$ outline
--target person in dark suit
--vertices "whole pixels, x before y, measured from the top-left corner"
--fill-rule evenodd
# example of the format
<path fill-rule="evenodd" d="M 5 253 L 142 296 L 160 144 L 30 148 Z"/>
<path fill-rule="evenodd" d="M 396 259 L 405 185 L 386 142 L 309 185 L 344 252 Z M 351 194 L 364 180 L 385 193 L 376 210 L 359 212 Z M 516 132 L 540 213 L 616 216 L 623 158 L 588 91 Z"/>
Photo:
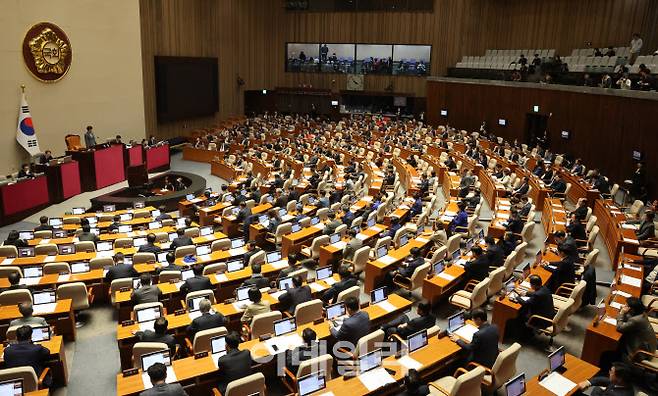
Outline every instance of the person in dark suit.
<path fill-rule="evenodd" d="M 10 286 L 4 290 L 7 290 L 27 289 L 27 285 L 21 285 L 20 282 L 21 277 L 19 273 L 17 272 L 12 272 L 8 275 L 8 279 Z"/>
<path fill-rule="evenodd" d="M 404 339 L 413 334 L 424 329 L 428 329 L 436 324 L 436 318 L 431 311 L 431 305 L 428 301 L 424 300 L 418 303 L 417 310 L 418 317 L 411 319 L 406 315 L 403 315 L 383 325 L 382 329 L 385 333 L 386 340 L 387 339 L 394 334 L 396 334 Z"/>
<path fill-rule="evenodd" d="M 343 291 L 349 288 L 357 285 L 357 280 L 353 277 L 351 272 L 349 266 L 345 265 L 341 265 L 338 272 L 341 280 L 333 284 L 322 296 L 322 300 L 326 303 L 334 303 L 338 295 Z"/>
<path fill-rule="evenodd" d="M 644 215 L 644 220 L 641 224 L 640 227 L 636 233 L 637 238 L 640 242 L 656 236 L 654 220 L 655 216 L 654 212 L 650 211 L 646 211 Z"/>
<path fill-rule="evenodd" d="M 330 322 L 330 332 L 335 339 L 339 342 L 344 341 L 356 346 L 360 338 L 368 334 L 370 327 L 370 319 L 368 313 L 360 310 L 359 301 L 356 297 L 351 296 L 345 300 L 345 304 L 348 316 L 339 328 L 336 328 L 333 322 Z"/>
<path fill-rule="evenodd" d="M 90 241 L 95 242 L 99 241 L 100 238 L 95 234 L 91 232 L 91 228 L 89 224 L 88 223 L 86 224 L 82 224 L 81 228 L 82 232 L 78 235 L 78 240 L 81 241 Z"/>
<path fill-rule="evenodd" d="M 476 245 L 471 250 L 473 255 L 473 259 L 468 262 L 464 264 L 465 275 L 464 279 L 468 282 L 471 280 L 475 280 L 480 281 L 486 278 L 489 273 L 489 269 L 490 261 L 487 255 L 485 255 L 481 247 Z"/>
<path fill-rule="evenodd" d="M 597 189 L 600 193 L 605 194 L 609 194 L 610 190 L 609 183 L 605 177 L 604 176 L 597 173 L 596 177 L 594 179 L 593 185 L 593 189 Z"/>
<path fill-rule="evenodd" d="M 23 164 L 20 171 L 19 171 L 17 175 L 17 179 L 26 178 L 34 178 L 35 176 L 30 167 L 30 164 Z"/>
<path fill-rule="evenodd" d="M 179 288 L 182 295 L 186 295 L 190 292 L 210 289 L 214 289 L 211 282 L 207 277 L 202 276 L 203 270 L 203 265 L 199 264 L 195 264 L 193 267 L 194 276 L 184 281 L 183 285 Z"/>
<path fill-rule="evenodd" d="M 253 256 L 261 251 L 261 250 L 257 245 L 256 241 L 255 240 L 251 240 L 247 242 L 246 247 L 247 250 L 243 256 L 243 259 L 244 265 L 248 265 L 251 258 Z"/>
<path fill-rule="evenodd" d="M 145 303 L 158 302 L 162 296 L 162 291 L 158 286 L 150 284 L 152 283 L 151 275 L 148 273 L 144 273 L 140 275 L 140 287 L 132 291 L 131 296 L 131 300 L 135 305 Z"/>
<path fill-rule="evenodd" d="M 179 247 L 192 245 L 194 244 L 191 238 L 186 236 L 185 235 L 185 229 L 181 227 L 176 230 L 177 236 L 172 242 L 170 246 L 170 249 L 174 250 Z"/>
<path fill-rule="evenodd" d="M 584 172 L 585 169 L 581 162 L 582 161 L 580 158 L 576 158 L 570 172 L 577 176 L 582 176 Z"/>
<path fill-rule="evenodd" d="M 186 269 L 186 267 L 177 265 L 175 262 L 176 258 L 174 253 L 172 252 L 168 252 L 166 256 L 166 258 L 168 265 L 164 267 L 160 267 L 156 268 L 156 273 L 158 274 L 163 271 L 181 271 L 181 272 Z"/>
<path fill-rule="evenodd" d="M 527 321 L 533 314 L 551 319 L 554 317 L 554 309 L 553 300 L 551 292 L 547 287 L 542 285 L 542 279 L 537 275 L 530 275 L 529 280 L 531 291 L 526 294 L 525 298 L 514 299 L 513 301 L 521 304 L 522 308 L 519 317 L 520 323 L 513 327 L 522 330 L 521 337 L 527 339 L 531 337 L 533 333 L 533 329 L 527 326 Z M 550 324 L 542 323 L 545 327 Z"/>
<path fill-rule="evenodd" d="M 487 313 L 482 309 L 475 309 L 472 313 L 472 319 L 478 330 L 474 335 L 470 343 L 464 341 L 454 334 L 450 334 L 450 339 L 458 344 L 468 355 L 466 363 L 474 362 L 489 368 L 492 367 L 499 353 L 498 348 L 499 333 L 497 325 L 487 323 Z"/>
<path fill-rule="evenodd" d="M 124 262 L 124 255 L 120 252 L 115 254 L 113 258 L 115 265 L 109 268 L 107 273 L 105 277 L 105 281 L 109 284 L 115 279 L 124 278 L 134 278 L 140 275 L 139 274 L 132 265 L 126 264 Z"/>
<path fill-rule="evenodd" d="M 115 215 L 114 217 L 113 215 L 113 221 L 107 229 L 110 232 L 118 232 L 119 227 L 123 224 L 121 224 L 121 219 L 119 215 Z"/>
<path fill-rule="evenodd" d="M 303 280 L 300 275 L 296 275 L 292 277 L 293 287 L 289 289 L 283 294 L 279 296 L 279 300 L 283 305 L 288 307 L 287 310 L 289 313 L 294 314 L 296 308 L 299 304 L 313 300 L 310 287 L 306 285 L 303 285 Z"/>
<path fill-rule="evenodd" d="M 587 216 L 588 210 L 588 202 L 586 198 L 580 198 L 577 203 L 577 205 L 576 209 L 572 213 L 582 220 L 585 220 Z"/>
<path fill-rule="evenodd" d="M 251 277 L 247 279 L 243 282 L 242 286 L 255 286 L 256 288 L 261 289 L 269 286 L 269 282 L 268 278 L 264 277 L 262 274 L 262 267 L 260 263 L 256 263 L 251 265 L 252 273 Z"/>
<path fill-rule="evenodd" d="M 519 214 L 517 210 L 513 209 L 512 208 L 509 219 L 506 226 L 506 230 L 511 232 L 515 234 L 520 234 L 523 229 L 524 223 Z"/>
<path fill-rule="evenodd" d="M 33 331 L 32 327 L 28 325 L 23 325 L 16 330 L 16 334 L 17 344 L 11 344 L 4 349 L 3 357 L 6 368 L 11 368 L 25 366 L 29 366 L 33 368 L 38 378 L 46 366 L 50 356 L 50 351 L 41 345 L 33 343 L 31 339 Z M 44 385 L 49 386 L 52 384 L 52 376 L 47 376 L 44 380 Z"/>
<path fill-rule="evenodd" d="M 167 334 L 168 322 L 166 318 L 163 316 L 156 319 L 153 326 L 154 330 L 138 331 L 134 333 L 140 342 L 159 342 L 167 344 L 170 350 L 170 354 L 173 360 L 177 347 L 177 342 L 174 336 L 170 334 Z"/>
<path fill-rule="evenodd" d="M 40 221 L 40 225 L 34 228 L 34 231 L 51 231 L 55 228 L 47 223 L 49 219 L 47 216 L 41 216 L 39 220 Z"/>
<path fill-rule="evenodd" d="M 356 230 L 350 229 L 347 233 L 351 240 L 348 242 L 343 250 L 343 259 L 348 260 L 353 260 L 355 252 L 362 247 L 363 247 L 363 243 L 361 239 L 356 238 L 357 234 Z"/>
<path fill-rule="evenodd" d="M 227 322 L 226 318 L 220 313 L 211 313 L 211 302 L 207 299 L 202 299 L 199 304 L 199 310 L 202 315 L 192 320 L 191 324 L 187 327 L 187 333 L 190 339 L 193 340 L 197 332 L 214 328 L 226 326 Z"/>
<path fill-rule="evenodd" d="M 227 352 L 226 355 L 220 357 L 217 363 L 219 379 L 218 388 L 221 394 L 225 394 L 228 384 L 233 381 L 251 375 L 252 373 L 251 363 L 252 364 L 251 354 L 249 350 L 239 350 L 240 336 L 234 331 L 227 335 L 225 339 Z"/>
<path fill-rule="evenodd" d="M 568 245 L 558 244 L 558 253 L 561 260 L 558 262 L 552 262 L 544 264 L 544 268 L 553 273 L 553 275 L 550 282 L 552 290 L 557 290 L 563 283 L 575 283 L 576 274 L 575 256 Z"/>
<path fill-rule="evenodd" d="M 609 372 L 609 377 L 599 376 L 580 383 L 578 385 L 579 390 L 583 391 L 589 388 L 593 387 L 591 394 L 593 396 L 633 396 L 635 393 L 632 384 L 632 370 L 628 365 L 618 362 L 613 364 Z"/>
<path fill-rule="evenodd" d="M 240 201 L 239 206 L 239 210 L 235 220 L 239 223 L 240 223 L 244 222 L 252 213 L 251 214 L 251 209 L 246 206 L 246 202 L 244 201 Z"/>
<path fill-rule="evenodd" d="M 489 265 L 494 266 L 503 266 L 506 256 L 503 246 L 495 243 L 494 237 L 488 236 L 484 238 L 487 245 L 487 249 L 485 254 L 487 255 L 489 261 Z"/>
<path fill-rule="evenodd" d="M 4 241 L 3 245 L 6 246 L 12 245 L 18 248 L 23 247 L 27 247 L 30 245 L 24 240 L 19 238 L 19 232 L 16 230 L 11 230 L 8 235 L 6 240 Z"/>
<path fill-rule="evenodd" d="M 328 213 L 328 216 L 329 222 L 325 224 L 325 226 L 323 232 L 324 235 L 332 235 L 341 224 L 341 222 L 340 221 L 336 219 L 336 216 L 335 212 L 330 210 Z"/>
<path fill-rule="evenodd" d="M 657 348 L 657 343 L 656 336 L 646 314 L 646 309 L 641 300 L 636 297 L 630 297 L 626 299 L 626 304 L 620 311 L 617 317 L 616 329 L 622 334 L 622 338 L 619 344 L 619 351 L 624 362 L 631 363 L 633 355 L 639 350 L 643 350 L 651 353 L 655 353 Z"/>
<path fill-rule="evenodd" d="M 513 195 L 525 195 L 528 193 L 529 189 L 529 180 L 527 176 L 524 176 L 521 182 L 517 188 L 513 190 Z"/>
<path fill-rule="evenodd" d="M 139 247 L 139 248 L 138 252 L 143 253 L 141 252 L 145 252 L 157 254 L 161 252 L 161 248 L 155 245 L 156 237 L 154 233 L 149 233 L 147 236 L 147 243 Z"/>
<path fill-rule="evenodd" d="M 549 188 L 555 193 L 561 193 L 561 194 L 565 193 L 567 186 L 564 180 L 559 176 L 557 176 L 554 181 L 550 184 Z"/>
<path fill-rule="evenodd" d="M 569 224 L 566 227 L 566 229 L 574 240 L 587 240 L 587 235 L 585 227 L 582 223 L 581 218 L 578 217 L 574 211 L 571 215 Z"/>
<path fill-rule="evenodd" d="M 406 278 L 410 278 L 413 274 L 416 268 L 425 264 L 425 260 L 422 256 L 422 252 L 420 248 L 416 247 L 412 247 L 410 250 L 410 256 L 395 270 L 388 272 L 386 278 L 386 286 L 393 287 L 393 280 L 397 274 Z"/>
<path fill-rule="evenodd" d="M 405 376 L 404 381 L 404 388 L 406 389 L 398 393 L 397 392 L 397 396 L 423 396 L 429 394 L 429 387 L 421 381 L 421 377 L 418 372 L 414 369 L 410 369 Z"/>
<path fill-rule="evenodd" d="M 459 228 L 464 228 L 468 226 L 468 214 L 465 210 L 467 205 L 464 201 L 458 203 L 459 210 L 456 216 L 452 220 L 449 224 L 448 229 L 449 235 L 451 235 Z"/>
<path fill-rule="evenodd" d="M 149 378 L 153 387 L 140 393 L 139 396 L 188 396 L 188 395 L 179 383 L 166 384 L 167 368 L 163 363 L 158 362 L 150 366 L 147 370 Z"/>
<path fill-rule="evenodd" d="M 310 328 L 305 328 L 302 333 L 303 345 L 302 345 L 291 350 L 286 351 L 286 368 L 296 376 L 299 367 L 302 362 L 318 357 L 320 355 L 318 343 L 316 342 L 317 336 L 316 332 Z"/>

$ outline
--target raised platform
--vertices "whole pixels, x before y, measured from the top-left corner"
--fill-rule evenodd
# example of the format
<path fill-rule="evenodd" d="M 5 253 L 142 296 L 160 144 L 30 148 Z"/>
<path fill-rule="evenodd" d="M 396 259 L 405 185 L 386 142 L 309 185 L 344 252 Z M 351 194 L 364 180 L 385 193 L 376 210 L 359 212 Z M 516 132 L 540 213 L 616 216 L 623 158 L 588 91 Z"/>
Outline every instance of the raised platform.
<path fill-rule="evenodd" d="M 135 187 L 127 187 L 91 199 L 92 210 L 98 210 L 102 209 L 103 205 L 115 205 L 117 209 L 131 208 L 137 202 L 145 202 L 146 206 L 160 207 L 164 205 L 167 211 L 175 211 L 178 207 L 178 202 L 184 198 L 187 194 L 193 194 L 198 195 L 206 189 L 206 179 L 200 176 L 194 174 L 182 172 L 169 172 L 149 179 L 149 184 L 145 186 Z M 165 177 L 170 176 L 173 180 L 181 176 L 187 188 L 183 190 L 163 193 L 159 191 L 164 185 Z"/>

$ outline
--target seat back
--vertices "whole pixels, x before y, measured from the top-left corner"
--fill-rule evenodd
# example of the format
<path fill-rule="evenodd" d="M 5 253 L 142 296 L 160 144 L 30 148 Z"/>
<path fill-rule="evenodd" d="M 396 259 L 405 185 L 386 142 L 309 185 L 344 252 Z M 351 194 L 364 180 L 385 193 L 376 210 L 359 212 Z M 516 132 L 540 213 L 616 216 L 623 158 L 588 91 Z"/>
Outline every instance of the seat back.
<path fill-rule="evenodd" d="M 534 228 L 535 224 L 534 221 L 528 221 L 524 226 L 521 233 L 522 238 L 523 242 L 528 243 L 532 240 Z"/>
<path fill-rule="evenodd" d="M 89 308 L 90 307 L 87 288 L 84 282 L 74 282 L 70 283 L 62 284 L 57 288 L 56 295 L 57 293 L 57 299 L 72 299 L 72 309 L 75 311 Z"/>
<path fill-rule="evenodd" d="M 254 264 L 263 264 L 265 261 L 266 256 L 266 252 L 264 251 L 259 251 L 251 256 L 249 259 L 248 265 L 250 266 Z"/>
<path fill-rule="evenodd" d="M 209 300 L 211 304 L 215 304 L 215 298 L 213 290 L 207 289 L 206 290 L 202 290 L 190 292 L 185 296 L 186 305 L 189 306 L 189 301 L 194 298 L 200 297 L 204 297 L 208 299 Z"/>
<path fill-rule="evenodd" d="M 138 368 L 147 369 L 149 368 L 142 368 L 141 365 L 141 356 L 152 352 L 156 352 L 170 350 L 167 344 L 160 342 L 138 342 L 134 344 L 132 352 L 133 367 Z"/>
<path fill-rule="evenodd" d="M 80 242 L 75 242 L 74 245 L 76 253 L 81 252 L 94 252 L 96 251 L 95 247 L 95 243 L 92 241 L 78 241 Z"/>
<path fill-rule="evenodd" d="M 341 302 L 351 296 L 357 298 L 358 300 L 359 296 L 360 290 L 359 286 L 354 286 L 344 290 L 338 294 L 336 302 Z"/>
<path fill-rule="evenodd" d="M 81 140 L 81 139 L 80 135 L 70 134 L 65 136 L 65 141 L 67 146 L 67 150 L 70 151 L 77 151 L 81 149 L 82 149 Z"/>
<path fill-rule="evenodd" d="M 490 282 L 490 278 L 488 277 L 483 279 L 483 280 L 476 284 L 471 294 L 471 309 L 477 308 L 484 304 L 487 300 L 487 292 Z"/>
<path fill-rule="evenodd" d="M 445 258 L 447 254 L 448 250 L 447 246 L 442 246 L 437 249 L 434 252 L 430 260 L 430 263 L 433 264 Z"/>
<path fill-rule="evenodd" d="M 34 369 L 30 366 L 21 366 L 19 367 L 9 368 L 0 370 L 0 381 L 5 381 L 19 379 L 23 379 L 23 389 L 24 393 L 30 392 L 34 392 L 38 390 L 38 378 Z"/>
<path fill-rule="evenodd" d="M 448 254 L 455 251 L 455 250 L 459 249 L 462 237 L 461 234 L 457 233 L 449 238 L 447 244 L 448 250 Z"/>
<path fill-rule="evenodd" d="M 393 238 L 393 242 L 395 246 L 400 247 L 400 240 L 403 235 L 408 234 L 412 231 L 411 230 L 405 226 L 397 230 Z"/>
<path fill-rule="evenodd" d="M 69 264 L 65 262 L 62 262 L 58 263 L 49 263 L 44 265 L 43 268 L 43 273 L 44 275 L 53 274 L 58 274 L 65 273 L 69 274 L 71 273 L 71 269 Z"/>
<path fill-rule="evenodd" d="M 389 249 L 392 242 L 392 238 L 389 236 L 385 236 L 387 237 L 379 238 L 375 244 L 374 249 L 373 247 L 373 251 L 375 254 L 379 247 L 386 245 Z"/>
<path fill-rule="evenodd" d="M 91 259 L 89 262 L 89 266 L 90 270 L 102 269 L 107 266 L 111 266 L 115 264 L 112 258 L 108 257 L 98 257 Z"/>
<path fill-rule="evenodd" d="M 488 287 L 487 294 L 489 297 L 494 295 L 498 293 L 503 287 L 503 282 L 505 278 L 506 268 L 504 267 L 499 267 L 489 273 L 490 282 Z"/>
<path fill-rule="evenodd" d="M 322 318 L 323 314 L 323 304 L 322 300 L 318 299 L 314 299 L 297 305 L 295 309 L 294 316 L 296 319 L 297 327 L 307 323 L 310 323 L 318 319 Z"/>
<path fill-rule="evenodd" d="M 356 226 L 360 227 L 363 222 L 363 218 L 362 216 L 358 216 L 353 219 L 350 225 L 350 228 L 356 227 Z"/>
<path fill-rule="evenodd" d="M 131 278 L 118 278 L 120 279 L 115 279 L 111 282 L 110 289 L 112 303 L 114 303 L 114 301 L 116 293 L 120 291 L 120 289 L 125 288 L 125 287 L 132 288 L 133 283 L 133 279 Z"/>
<path fill-rule="evenodd" d="M 217 327 L 209 329 L 200 331 L 195 334 L 193 342 L 193 353 L 197 353 L 206 351 L 210 352 L 212 350 L 211 345 L 211 338 L 228 334 L 226 327 Z"/>
<path fill-rule="evenodd" d="M 148 308 L 159 307 L 162 313 L 163 311 L 163 303 L 161 302 L 150 302 L 148 303 L 144 303 L 135 305 L 133 308 L 133 312 L 139 310 Z"/>
<path fill-rule="evenodd" d="M 586 267 L 590 266 L 595 264 L 599 254 L 599 249 L 593 249 L 592 251 L 588 253 L 584 261 L 583 266 Z"/>
<path fill-rule="evenodd" d="M 587 240 L 588 246 L 589 247 L 593 246 L 594 243 L 599 233 L 600 229 L 598 225 L 594 225 L 596 226 L 593 226 L 592 230 L 589 235 Z"/>
<path fill-rule="evenodd" d="M 463 374 L 456 378 L 456 381 L 451 393 L 451 395 L 460 396 L 465 396 L 476 395 L 481 394 L 481 384 L 483 377 L 484 379 L 485 372 L 484 368 L 479 366 Z"/>
<path fill-rule="evenodd" d="M 274 322 L 281 319 L 282 315 L 280 311 L 271 311 L 273 312 L 264 313 L 256 315 L 253 318 L 250 326 L 251 332 L 251 339 L 258 339 L 261 335 L 268 334 L 272 334 L 274 331 Z"/>
<path fill-rule="evenodd" d="M 370 248 L 369 246 L 363 246 L 356 251 L 353 258 L 353 272 L 357 274 L 363 272 L 368 261 L 369 260 Z"/>
<path fill-rule="evenodd" d="M 81 222 L 81 221 L 80 217 L 74 216 L 69 216 L 71 217 L 67 217 L 63 218 L 63 224 L 80 224 Z"/>
<path fill-rule="evenodd" d="M 222 263 L 218 263 L 212 264 L 205 266 L 203 270 L 202 275 L 206 276 L 210 274 L 224 273 L 227 269 L 227 264 L 223 262 Z"/>
<path fill-rule="evenodd" d="M 644 206 L 644 203 L 640 200 L 635 200 L 628 210 L 628 214 L 635 216 L 637 216 Z"/>
<path fill-rule="evenodd" d="M 24 302 L 32 303 L 33 301 L 31 293 L 28 289 L 18 289 L 14 290 L 7 290 L 1 293 L 0 294 L 0 306 L 7 306 L 18 305 Z"/>
<path fill-rule="evenodd" d="M 522 346 L 516 342 L 499 354 L 491 369 L 492 372 L 495 378 L 492 388 L 496 389 L 500 387 L 511 378 L 516 375 L 516 361 Z"/>
<path fill-rule="evenodd" d="M 597 216 L 593 215 L 592 214 L 589 218 L 589 219 L 586 224 L 586 232 L 589 233 L 590 233 L 594 226 L 595 226 L 598 219 Z"/>
<path fill-rule="evenodd" d="M 517 261 L 516 257 L 518 252 L 514 251 L 507 256 L 503 266 L 505 269 L 505 274 L 504 278 L 507 279 L 512 275 L 516 266 Z"/>
<path fill-rule="evenodd" d="M 197 227 L 190 227 L 186 229 L 184 233 L 185 236 L 191 238 L 195 238 L 199 236 L 200 234 L 199 228 Z"/>
<path fill-rule="evenodd" d="M 320 252 L 320 248 L 329 244 L 331 238 L 327 235 L 322 235 L 315 238 L 314 238 L 311 244 L 311 258 L 315 259 L 319 257 Z"/>
<path fill-rule="evenodd" d="M 580 308 L 582 304 L 582 300 L 587 284 L 585 280 L 580 280 L 575 286 L 570 296 L 570 298 L 574 300 L 574 303 L 571 309 L 571 312 L 568 313 L 569 315 L 574 313 Z"/>
<path fill-rule="evenodd" d="M 527 242 L 522 242 L 515 248 L 516 254 L 516 266 L 520 265 L 524 261 L 528 244 Z"/>
<path fill-rule="evenodd" d="M 429 271 L 431 266 L 430 261 L 429 263 L 426 259 L 426 263 L 417 267 L 414 271 L 410 279 L 411 289 L 409 290 L 415 290 L 419 288 L 422 288 L 424 279 L 425 279 Z"/>
<path fill-rule="evenodd" d="M 378 329 L 360 338 L 358 342 L 354 351 L 354 356 L 360 356 L 372 351 L 376 349 L 378 345 L 382 343 L 384 339 L 385 334 L 382 329 Z"/>
<path fill-rule="evenodd" d="M 553 330 L 552 334 L 557 335 L 567 326 L 570 314 L 575 310 L 575 302 L 573 298 L 569 298 L 565 304 L 559 308 L 553 320 Z"/>
<path fill-rule="evenodd" d="M 22 278 L 22 270 L 17 266 L 0 266 L 0 278 L 6 278 L 12 273 L 18 273 Z"/>
<path fill-rule="evenodd" d="M 297 380 L 301 377 L 321 370 L 324 371 L 325 376 L 325 380 L 330 380 L 332 377 L 333 357 L 329 354 L 325 354 L 302 362 L 299 366 L 296 375 Z"/>
<path fill-rule="evenodd" d="M 160 271 L 158 283 L 167 283 L 171 281 L 171 280 L 180 281 L 182 280 L 182 275 L 181 271 L 172 271 L 166 270 L 161 272 Z"/>
<path fill-rule="evenodd" d="M 265 396 L 265 376 L 259 372 L 233 381 L 231 381 L 228 385 L 224 396 L 243 396 L 248 395 L 252 396 L 257 394 L 259 396 Z"/>
<path fill-rule="evenodd" d="M 283 223 L 279 225 L 278 225 L 275 232 L 275 244 L 280 245 L 282 241 L 283 236 L 291 233 L 292 231 L 292 224 L 290 223 Z"/>
<path fill-rule="evenodd" d="M 133 256 L 133 264 L 154 263 L 156 262 L 156 257 L 154 253 L 146 252 L 138 252 L 140 253 L 135 253 Z"/>
<path fill-rule="evenodd" d="M 7 245 L 5 246 L 0 246 L 0 257 L 18 257 L 18 251 L 16 247 L 11 245 Z"/>
<path fill-rule="evenodd" d="M 133 246 L 133 239 L 131 238 L 118 238 L 114 241 L 113 245 L 115 249 L 122 248 L 129 248 Z"/>
<path fill-rule="evenodd" d="M 57 255 L 58 253 L 58 248 L 56 244 L 42 244 L 44 245 L 39 245 L 35 246 L 35 254 L 36 256 L 43 255 Z"/>
<path fill-rule="evenodd" d="M 211 247 L 211 252 L 227 250 L 231 249 L 231 240 L 227 238 L 222 238 L 224 239 L 217 240 L 212 242 Z"/>
<path fill-rule="evenodd" d="M 48 230 L 42 230 L 38 231 L 35 231 L 34 234 L 35 239 L 51 239 L 52 237 L 52 231 Z"/>
<path fill-rule="evenodd" d="M 193 245 L 188 245 L 190 246 L 185 246 L 177 247 L 175 251 L 175 257 L 177 258 L 181 258 L 187 255 L 194 255 L 196 252 L 196 247 Z"/>

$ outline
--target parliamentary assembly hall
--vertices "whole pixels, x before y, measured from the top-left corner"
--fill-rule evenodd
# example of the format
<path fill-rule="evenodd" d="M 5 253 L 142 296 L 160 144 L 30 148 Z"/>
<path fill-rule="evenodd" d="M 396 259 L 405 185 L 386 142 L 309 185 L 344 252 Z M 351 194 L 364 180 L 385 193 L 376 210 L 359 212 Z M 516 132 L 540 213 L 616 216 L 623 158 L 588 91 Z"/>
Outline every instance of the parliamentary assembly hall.
<path fill-rule="evenodd" d="M 0 227 L 0 396 L 523 396 L 658 396 L 658 80 L 658 0 L 0 0 Z"/>

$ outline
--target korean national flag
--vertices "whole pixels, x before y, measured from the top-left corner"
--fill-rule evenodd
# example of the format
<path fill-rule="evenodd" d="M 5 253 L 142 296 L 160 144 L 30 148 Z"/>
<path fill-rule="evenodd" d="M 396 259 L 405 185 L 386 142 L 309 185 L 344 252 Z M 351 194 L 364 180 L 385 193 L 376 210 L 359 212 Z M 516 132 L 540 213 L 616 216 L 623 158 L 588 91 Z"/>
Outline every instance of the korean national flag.
<path fill-rule="evenodd" d="M 24 93 L 23 92 L 19 110 L 17 132 L 16 139 L 21 146 L 33 156 L 41 152 L 39 148 L 38 142 L 33 124 L 32 119 Z"/>

